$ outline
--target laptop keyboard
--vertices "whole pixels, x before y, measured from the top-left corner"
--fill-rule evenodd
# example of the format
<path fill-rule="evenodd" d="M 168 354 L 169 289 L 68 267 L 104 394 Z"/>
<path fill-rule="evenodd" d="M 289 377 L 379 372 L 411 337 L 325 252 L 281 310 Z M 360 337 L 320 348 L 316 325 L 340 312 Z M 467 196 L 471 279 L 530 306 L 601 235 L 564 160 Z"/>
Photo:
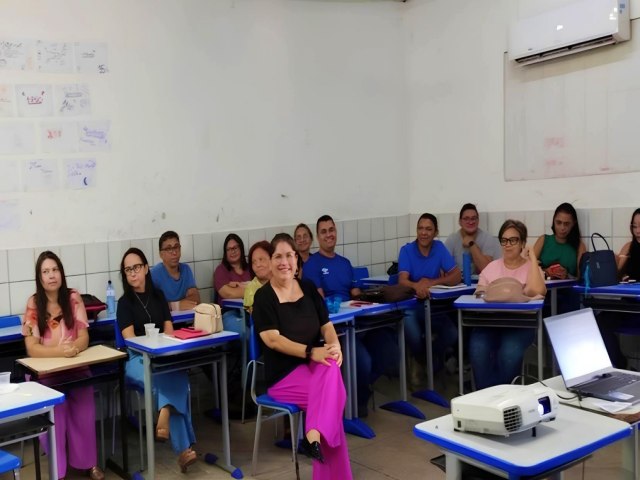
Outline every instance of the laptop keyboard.
<path fill-rule="evenodd" d="M 603 391 L 611 391 L 620 389 L 638 382 L 640 379 L 639 375 L 620 373 L 614 377 L 604 378 L 597 382 L 597 386 L 598 390 Z"/>

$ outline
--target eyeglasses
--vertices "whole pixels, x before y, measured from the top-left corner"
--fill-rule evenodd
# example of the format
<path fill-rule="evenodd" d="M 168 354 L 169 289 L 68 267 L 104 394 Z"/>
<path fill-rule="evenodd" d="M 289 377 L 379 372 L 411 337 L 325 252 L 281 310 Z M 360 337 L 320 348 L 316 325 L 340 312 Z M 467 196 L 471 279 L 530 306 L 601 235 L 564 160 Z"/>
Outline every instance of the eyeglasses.
<path fill-rule="evenodd" d="M 135 273 L 139 273 L 141 269 L 142 269 L 144 265 L 140 263 L 141 264 L 136 264 L 132 266 L 126 267 L 125 266 L 124 271 L 125 275 L 129 276 Z"/>
<path fill-rule="evenodd" d="M 172 253 L 174 254 L 180 252 L 181 248 L 181 246 L 180 244 L 176 244 L 176 245 L 169 246 L 161 249 L 162 252 Z"/>
<path fill-rule="evenodd" d="M 280 261 L 284 259 L 290 260 L 291 259 L 295 259 L 296 257 L 296 253 L 294 252 L 288 252 L 284 254 L 273 254 L 272 259 L 279 262 Z"/>
<path fill-rule="evenodd" d="M 225 251 L 229 253 L 237 251 L 241 248 L 237 245 L 235 246 L 227 247 Z"/>
<path fill-rule="evenodd" d="M 480 217 L 476 216 L 472 216 L 470 217 L 462 217 L 461 220 L 466 223 L 474 223 L 478 221 Z"/>
<path fill-rule="evenodd" d="M 512 246 L 516 245 L 520 242 L 520 238 L 518 237 L 514 237 L 504 238 L 504 237 L 499 239 L 500 243 L 502 246 L 506 246 L 508 244 Z"/>

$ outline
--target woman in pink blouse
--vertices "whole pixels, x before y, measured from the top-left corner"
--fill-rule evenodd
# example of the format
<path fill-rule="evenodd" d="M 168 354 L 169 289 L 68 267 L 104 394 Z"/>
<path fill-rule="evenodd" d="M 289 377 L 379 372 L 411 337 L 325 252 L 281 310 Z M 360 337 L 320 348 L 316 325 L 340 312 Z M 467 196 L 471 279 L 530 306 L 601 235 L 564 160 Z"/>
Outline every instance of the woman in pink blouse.
<path fill-rule="evenodd" d="M 77 291 L 68 288 L 63 267 L 57 255 L 49 251 L 44 251 L 38 257 L 35 270 L 36 293 L 29 298 L 24 316 L 22 330 L 28 355 L 32 357 L 74 357 L 87 348 L 89 343 L 87 315 L 80 295 Z M 59 478 L 65 478 L 68 465 L 76 469 L 85 471 L 91 480 L 104 480 L 104 474 L 97 464 L 94 391 L 92 386 L 87 386 L 64 391 L 66 402 L 53 408 L 56 422 L 55 428 L 58 474 Z M 46 442 L 41 443 L 46 452 Z"/>

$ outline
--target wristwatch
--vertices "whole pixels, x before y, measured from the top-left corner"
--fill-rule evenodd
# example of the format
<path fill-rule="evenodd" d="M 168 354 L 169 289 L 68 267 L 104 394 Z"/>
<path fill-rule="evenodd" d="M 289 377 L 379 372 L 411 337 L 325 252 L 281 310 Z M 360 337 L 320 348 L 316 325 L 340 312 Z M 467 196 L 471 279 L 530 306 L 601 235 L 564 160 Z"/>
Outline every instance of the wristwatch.
<path fill-rule="evenodd" d="M 312 349 L 315 347 L 311 344 L 310 344 L 306 346 L 305 355 L 308 360 L 310 358 L 312 354 Z"/>
<path fill-rule="evenodd" d="M 467 249 L 468 249 L 475 245 L 475 241 L 471 240 L 473 241 L 470 241 L 467 245 Z"/>

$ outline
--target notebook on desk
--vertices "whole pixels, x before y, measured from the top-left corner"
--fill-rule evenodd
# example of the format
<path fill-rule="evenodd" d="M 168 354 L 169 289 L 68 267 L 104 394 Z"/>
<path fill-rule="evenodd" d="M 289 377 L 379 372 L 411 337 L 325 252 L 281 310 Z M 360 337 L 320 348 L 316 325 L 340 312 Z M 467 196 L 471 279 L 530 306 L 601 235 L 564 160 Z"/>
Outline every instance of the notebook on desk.
<path fill-rule="evenodd" d="M 552 316 L 544 319 L 545 326 L 550 340 L 567 389 L 583 396 L 589 396 L 611 401 L 620 401 L 634 404 L 640 402 L 640 373 L 632 371 L 617 369 L 612 366 L 609 356 L 603 341 L 592 309 L 588 308 L 560 315 Z"/>

